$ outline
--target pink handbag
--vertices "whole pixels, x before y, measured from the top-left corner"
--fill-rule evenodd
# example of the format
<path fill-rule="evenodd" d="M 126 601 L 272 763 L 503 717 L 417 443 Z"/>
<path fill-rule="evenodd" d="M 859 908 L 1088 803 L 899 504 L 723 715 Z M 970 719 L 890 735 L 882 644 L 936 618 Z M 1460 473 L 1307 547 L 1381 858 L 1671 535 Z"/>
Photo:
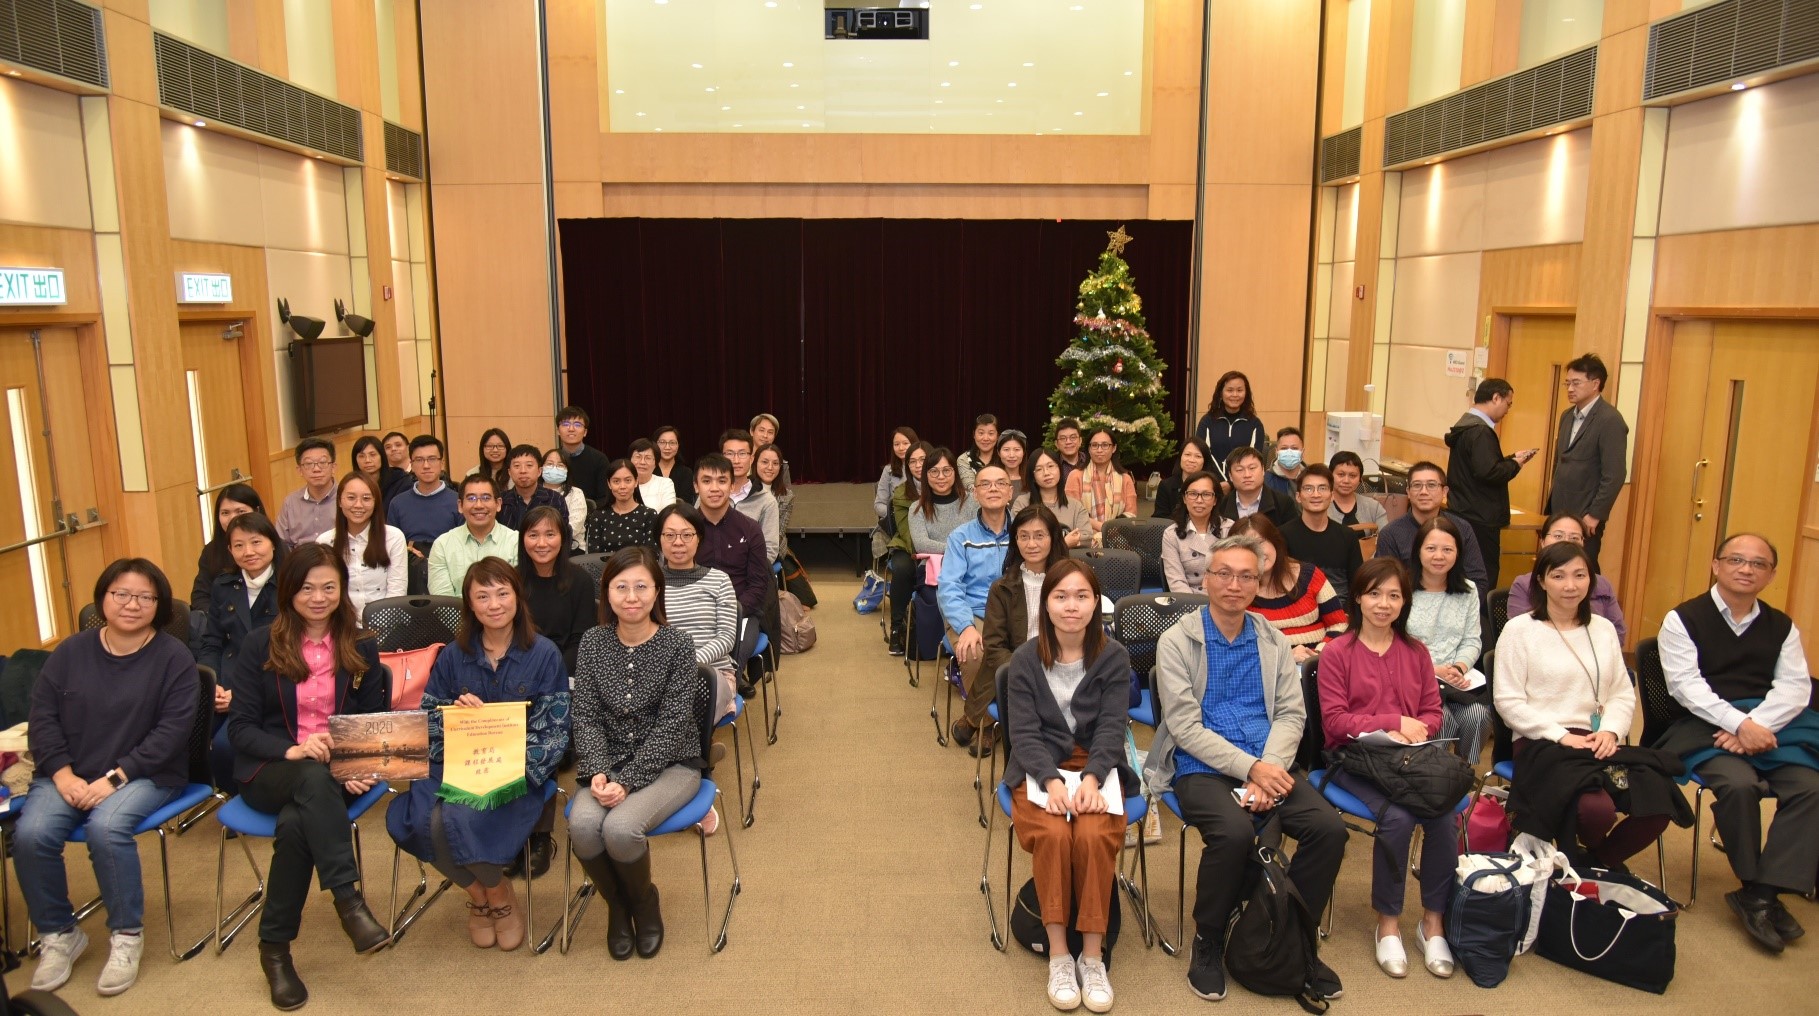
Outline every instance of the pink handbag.
<path fill-rule="evenodd" d="M 1464 851 L 1472 853 L 1502 853 L 1509 849 L 1512 831 L 1504 800 L 1507 792 L 1499 788 L 1488 788 L 1472 795 L 1473 801 L 1463 817 L 1465 846 Z"/>
<path fill-rule="evenodd" d="M 380 653 L 381 663 L 390 668 L 392 677 L 391 690 L 391 709 L 396 710 L 415 710 L 420 708 L 431 670 L 443 643 L 438 643 L 418 650 Z"/>

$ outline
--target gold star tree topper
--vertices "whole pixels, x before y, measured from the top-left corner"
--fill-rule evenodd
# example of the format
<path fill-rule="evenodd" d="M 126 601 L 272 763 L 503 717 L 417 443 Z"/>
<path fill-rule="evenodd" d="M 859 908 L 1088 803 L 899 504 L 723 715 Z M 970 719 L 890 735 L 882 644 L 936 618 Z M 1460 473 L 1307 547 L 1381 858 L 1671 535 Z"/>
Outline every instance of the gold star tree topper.
<path fill-rule="evenodd" d="M 1107 231 L 1108 241 L 1108 250 L 1115 255 L 1121 255 L 1126 245 L 1134 240 L 1125 230 L 1123 224 L 1115 231 Z"/>

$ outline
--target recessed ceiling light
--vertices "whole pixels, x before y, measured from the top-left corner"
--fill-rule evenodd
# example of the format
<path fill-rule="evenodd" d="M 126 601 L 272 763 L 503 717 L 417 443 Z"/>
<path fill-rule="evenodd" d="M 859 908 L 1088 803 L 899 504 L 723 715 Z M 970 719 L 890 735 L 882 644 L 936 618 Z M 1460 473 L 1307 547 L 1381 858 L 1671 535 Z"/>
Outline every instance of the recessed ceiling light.
<path fill-rule="evenodd" d="M 933 101 L 936 104 L 944 104 L 944 100 L 937 99 Z"/>
<path fill-rule="evenodd" d="M 1007 87 L 1012 88 L 1017 87 L 1017 83 L 1013 81 L 1007 84 Z"/>
<path fill-rule="evenodd" d="M 1072 5 L 1069 9 L 1076 12 L 1085 10 L 1083 5 Z"/>
<path fill-rule="evenodd" d="M 703 65 L 697 62 L 690 65 L 693 69 L 702 69 Z"/>
<path fill-rule="evenodd" d="M 634 114 L 638 117 L 642 117 L 647 116 L 645 112 L 639 111 Z"/>
<path fill-rule="evenodd" d="M 1004 99 L 1000 98 L 999 98 L 995 100 L 995 102 L 1000 104 L 1004 102 Z"/>
<path fill-rule="evenodd" d="M 948 67 L 956 67 L 960 65 L 960 61 L 956 60 L 952 60 L 948 61 Z"/>
<path fill-rule="evenodd" d="M 744 125 L 741 123 L 736 123 L 732 125 L 736 128 L 740 128 Z"/>
<path fill-rule="evenodd" d="M 705 92 L 711 93 L 715 91 L 715 87 L 709 86 L 705 88 Z"/>
<path fill-rule="evenodd" d="M 807 128 L 811 127 L 811 123 L 804 122 L 801 127 Z"/>
<path fill-rule="evenodd" d="M 721 111 L 730 111 L 733 107 L 729 105 L 725 105 L 721 107 Z"/>
<path fill-rule="evenodd" d="M 1082 116 L 1084 115 L 1083 111 L 1076 111 L 1072 114 L 1075 116 Z"/>
<path fill-rule="evenodd" d="M 654 127 L 654 132 L 663 132 L 663 128 L 659 127 L 655 128 Z"/>
<path fill-rule="evenodd" d="M 1027 68 L 1036 66 L 1033 61 L 1027 61 L 1023 62 L 1022 66 Z"/>
<path fill-rule="evenodd" d="M 1123 73 L 1124 76 L 1131 76 L 1135 73 L 1131 70 L 1125 70 Z"/>
<path fill-rule="evenodd" d="M 796 108 L 798 110 L 803 110 L 806 108 L 805 105 L 797 105 Z"/>
<path fill-rule="evenodd" d="M 969 5 L 969 9 L 974 11 L 981 10 L 984 4 L 974 3 Z"/>
<path fill-rule="evenodd" d="M 1747 86 L 1744 82 L 1738 81 L 1740 82 L 1734 82 L 1731 86 L 1731 90 L 1736 91 L 1744 90 Z"/>
<path fill-rule="evenodd" d="M 1567 18 L 1563 18 L 1562 21 L 1564 23 L 1574 23 L 1577 19 L 1569 17 Z"/>
<path fill-rule="evenodd" d="M 763 5 L 767 8 L 776 8 L 778 5 L 776 0 L 767 0 L 767 2 Z"/>
<path fill-rule="evenodd" d="M 614 94 L 622 95 L 625 93 L 625 89 L 616 89 Z"/>
<path fill-rule="evenodd" d="M 799 83 L 792 82 L 789 87 L 792 88 L 799 88 Z"/>
<path fill-rule="evenodd" d="M 945 81 L 940 83 L 940 87 L 946 88 L 947 87 L 951 87 L 951 82 Z"/>
<path fill-rule="evenodd" d="M 1110 93 L 1107 91 L 1101 91 L 1096 93 L 1097 97 L 1107 97 Z"/>
<path fill-rule="evenodd" d="M 786 61 L 781 64 L 785 68 L 792 68 L 795 66 L 793 62 Z"/>
<path fill-rule="evenodd" d="M 194 126 L 199 127 L 206 127 L 207 125 L 206 121 L 202 120 L 197 120 L 193 122 Z"/>

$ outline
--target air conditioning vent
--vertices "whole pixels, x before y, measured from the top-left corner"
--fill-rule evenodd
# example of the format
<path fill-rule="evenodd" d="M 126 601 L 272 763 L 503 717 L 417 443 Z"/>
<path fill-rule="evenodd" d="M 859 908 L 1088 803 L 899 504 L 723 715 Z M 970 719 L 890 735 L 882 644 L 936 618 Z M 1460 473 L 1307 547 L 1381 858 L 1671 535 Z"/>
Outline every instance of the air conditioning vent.
<path fill-rule="evenodd" d="M 270 137 L 300 147 L 357 162 L 363 161 L 363 131 L 359 110 L 218 56 L 162 33 L 153 33 L 161 105 Z"/>
<path fill-rule="evenodd" d="M 1322 139 L 1321 144 L 1319 171 L 1320 182 L 1325 185 L 1359 175 L 1362 128 L 1359 126 Z"/>
<path fill-rule="evenodd" d="M 1384 168 L 1396 168 L 1449 153 L 1489 146 L 1502 139 L 1516 137 L 1547 127 L 1589 120 L 1592 114 L 1598 51 L 1593 45 L 1540 65 L 1498 78 L 1393 115 L 1385 119 Z"/>
<path fill-rule="evenodd" d="M 67 78 L 100 88 L 110 87 L 101 10 L 73 0 L 0 0 L 0 59 Z"/>
<path fill-rule="evenodd" d="M 1819 5 L 1809 0 L 1725 0 L 1651 24 L 1643 99 L 1648 101 L 1749 76 L 1819 58 Z"/>
<path fill-rule="evenodd" d="M 424 179 L 423 135 L 386 120 L 384 127 L 386 166 L 388 172 L 420 180 Z"/>

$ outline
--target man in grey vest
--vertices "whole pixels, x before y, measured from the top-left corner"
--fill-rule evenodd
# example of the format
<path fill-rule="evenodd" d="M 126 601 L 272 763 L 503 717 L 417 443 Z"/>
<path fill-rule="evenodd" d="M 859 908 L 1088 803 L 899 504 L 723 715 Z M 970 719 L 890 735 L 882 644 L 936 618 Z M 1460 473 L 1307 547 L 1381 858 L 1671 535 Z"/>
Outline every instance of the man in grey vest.
<path fill-rule="evenodd" d="M 1750 937 L 1775 954 L 1805 932 L 1779 899 L 1779 894 L 1811 892 L 1819 865 L 1819 715 L 1810 706 L 1814 692 L 1799 632 L 1788 615 L 1757 599 L 1778 567 L 1778 551 L 1762 536 L 1748 533 L 1727 536 L 1712 563 L 1713 589 L 1676 607 L 1664 619 L 1657 643 L 1670 694 L 1692 714 L 1672 724 L 1655 746 L 1678 754 L 1714 795 L 1713 816 L 1741 888 L 1725 895 Z M 1779 802 L 1765 842 L 1762 835 L 1760 802 L 1771 795 Z"/>

